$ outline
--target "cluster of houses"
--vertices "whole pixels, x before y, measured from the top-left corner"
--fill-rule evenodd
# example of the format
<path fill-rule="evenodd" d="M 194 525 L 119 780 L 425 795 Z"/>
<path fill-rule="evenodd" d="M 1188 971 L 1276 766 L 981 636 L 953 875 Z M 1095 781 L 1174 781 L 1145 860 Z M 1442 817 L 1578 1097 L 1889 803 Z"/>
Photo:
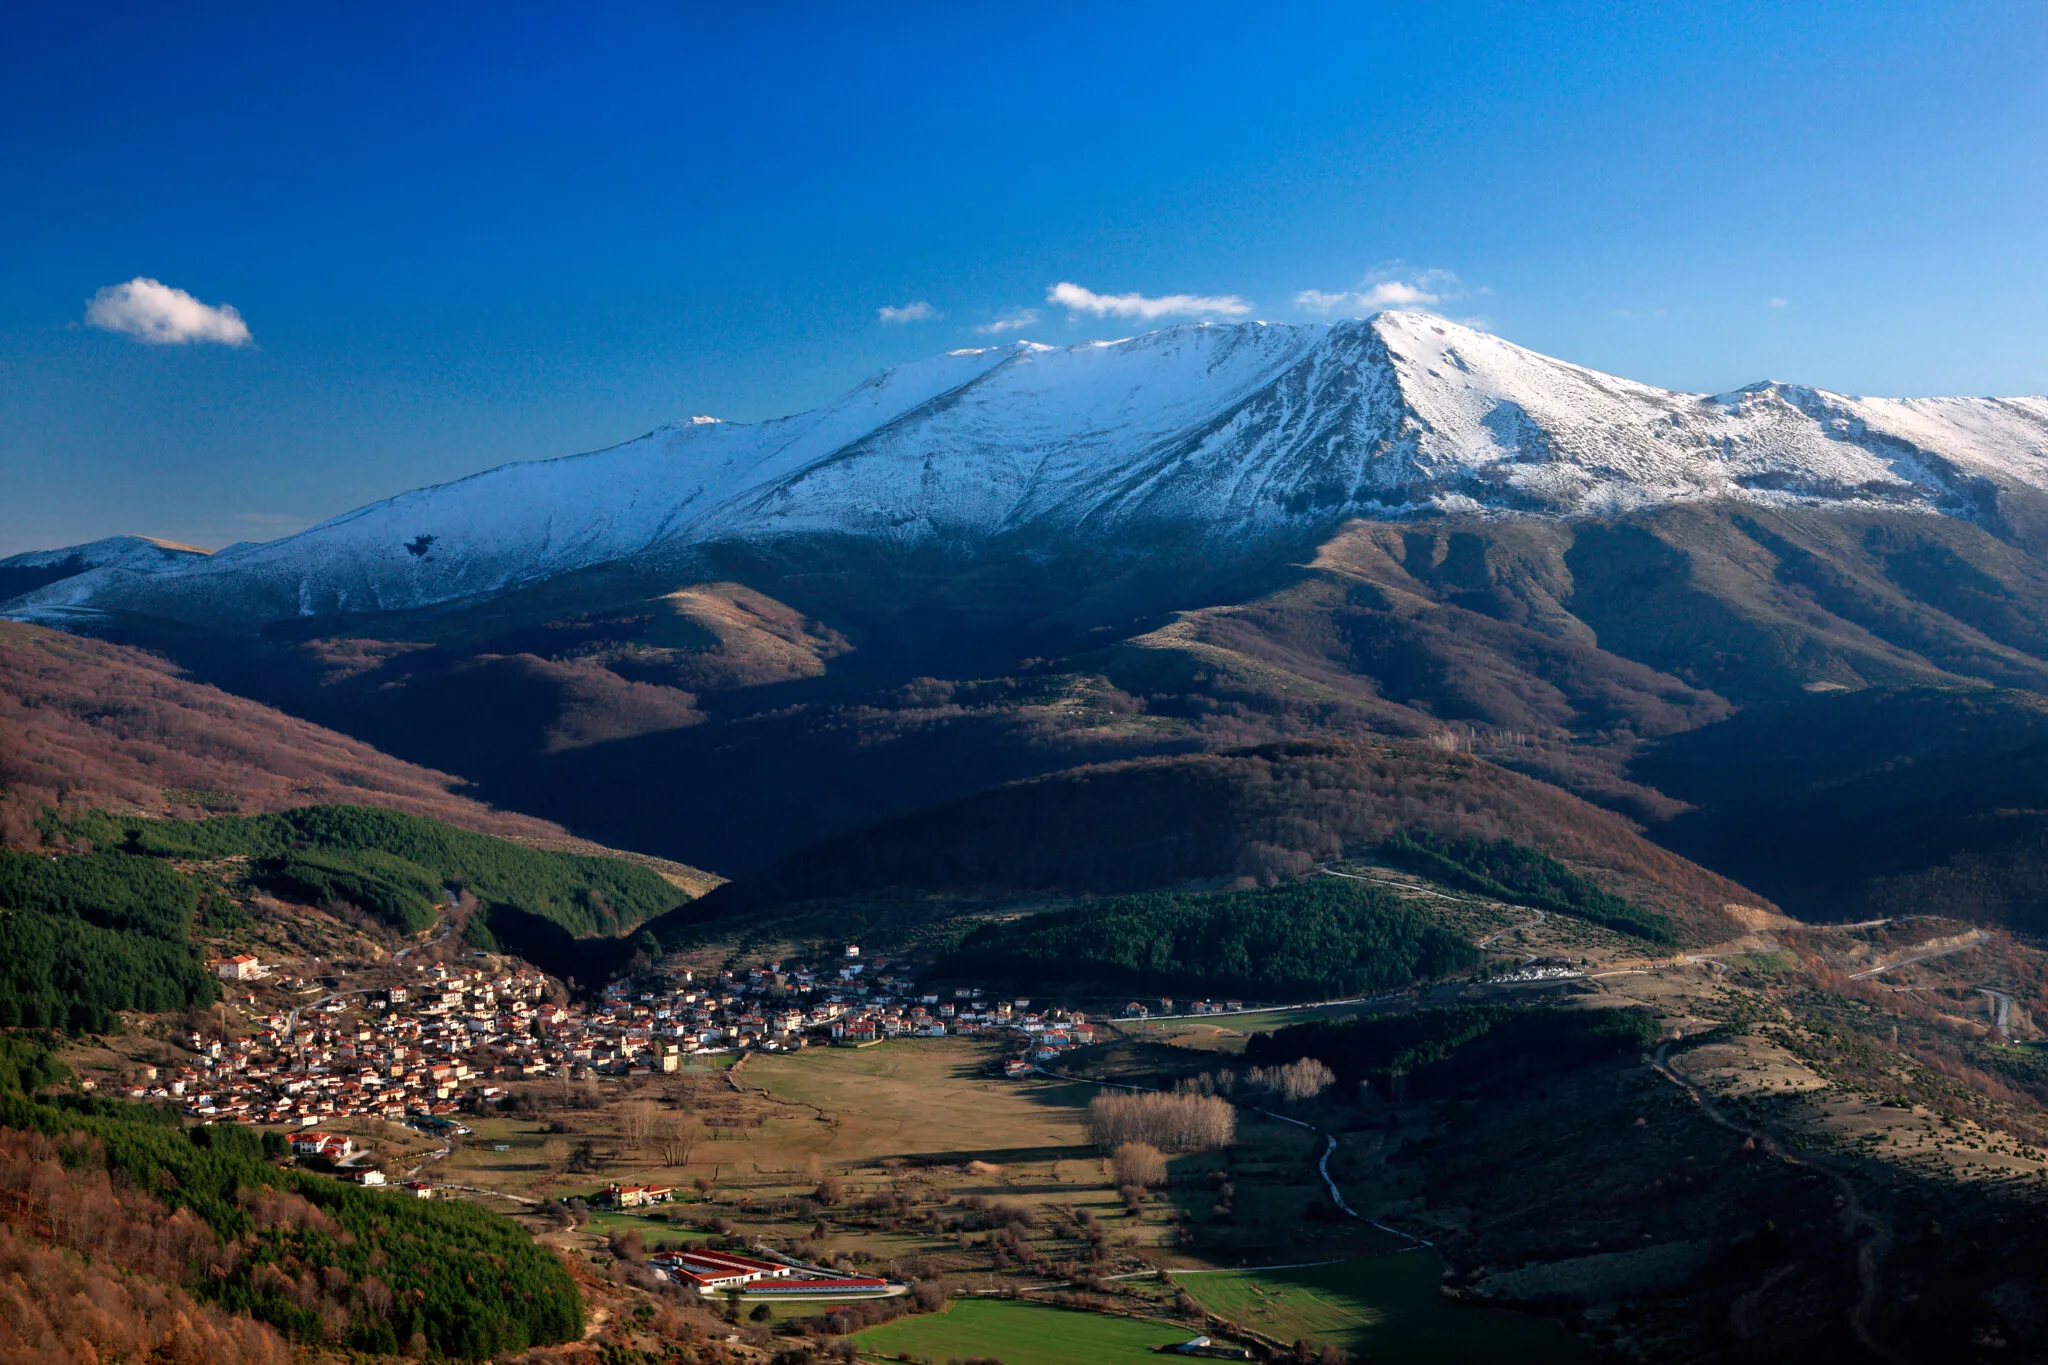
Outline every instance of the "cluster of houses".
<path fill-rule="evenodd" d="M 1199 1000 L 1177 1003 L 1173 997 L 1163 997 L 1158 1000 L 1157 1017 L 1181 1017 L 1220 1014 L 1232 1014 L 1244 1012 L 1245 1006 L 1242 1000 Z M 1121 1017 L 1132 1019 L 1145 1019 L 1155 1017 L 1152 1006 L 1140 1001 L 1130 1001 L 1121 1009 Z"/>
<path fill-rule="evenodd" d="M 659 1253 L 649 1258 L 648 1264 L 670 1281 L 708 1296 L 738 1291 L 749 1297 L 825 1298 L 874 1296 L 890 1293 L 896 1288 L 890 1281 L 876 1277 L 826 1275 L 810 1268 L 695 1248 Z"/>
<path fill-rule="evenodd" d="M 193 1033 L 183 1037 L 193 1059 L 174 1068 L 143 1067 L 130 1085 L 130 1098 L 174 1101 L 195 1118 L 311 1127 L 330 1119 L 361 1115 L 413 1121 L 454 1114 L 467 1103 L 504 1094 L 494 1082 L 509 1075 L 534 1072 L 537 1023 L 546 1016 L 547 979 L 531 967 L 505 972 L 436 967 L 417 969 L 403 985 L 333 994 L 312 1004 L 258 1018 L 253 1031 L 224 1041 Z"/>
<path fill-rule="evenodd" d="M 699 982 L 686 969 L 638 986 L 615 985 L 590 1004 L 565 1002 L 536 968 L 420 967 L 382 988 L 340 991 L 298 1008 L 260 1018 L 253 1032 L 227 1040 L 187 1035 L 192 1060 L 171 1068 L 143 1068 L 128 1090 L 132 1098 L 176 1101 L 195 1119 L 311 1127 L 331 1119 L 367 1115 L 440 1129 L 458 1112 L 489 1107 L 505 1097 L 507 1083 L 525 1078 L 639 1075 L 676 1071 L 691 1056 L 746 1050 L 780 1051 L 827 1043 L 855 1046 L 890 1038 L 996 1033 L 1013 1038 L 1028 1061 L 1039 1062 L 1097 1038 L 1085 1015 L 959 987 L 943 999 L 847 948 L 844 957 L 823 965 L 776 963 Z M 219 963 L 221 973 L 249 971 L 253 980 L 263 972 L 251 957 Z"/>

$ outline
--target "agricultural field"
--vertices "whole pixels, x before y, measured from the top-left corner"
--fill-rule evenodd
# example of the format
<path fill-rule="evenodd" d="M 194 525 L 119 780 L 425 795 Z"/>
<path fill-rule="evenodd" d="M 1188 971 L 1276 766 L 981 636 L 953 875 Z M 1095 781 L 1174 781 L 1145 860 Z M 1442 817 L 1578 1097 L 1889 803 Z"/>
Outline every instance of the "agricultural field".
<path fill-rule="evenodd" d="M 771 1102 L 807 1110 L 816 1121 L 808 1131 L 777 1131 L 775 1142 L 797 1168 L 813 1152 L 823 1161 L 864 1165 L 890 1157 L 940 1164 L 1036 1162 L 1086 1156 L 1082 1117 L 1094 1087 L 1039 1082 L 1023 1087 L 997 1074 L 1005 1051 L 999 1044 L 962 1039 L 897 1040 L 862 1049 L 815 1048 L 792 1054 L 750 1058 L 741 1083 L 762 1089 Z"/>
<path fill-rule="evenodd" d="M 1433 1252 L 1416 1249 L 1332 1264 L 1259 1271 L 1181 1272 L 1176 1282 L 1212 1313 L 1281 1341 L 1304 1340 L 1337 1347 L 1377 1362 L 1513 1359 L 1521 1365 L 1550 1365 L 1591 1359 L 1585 1344 L 1550 1321 L 1447 1300 L 1438 1291 L 1441 1266 Z"/>
<path fill-rule="evenodd" d="M 1192 1329 L 1167 1323 L 1070 1310 L 1012 1300 L 964 1298 L 953 1301 L 943 1312 L 906 1318 L 863 1332 L 855 1338 L 864 1354 L 941 1360 L 992 1356 L 1007 1365 L 1154 1365 L 1157 1347 L 1190 1339 Z"/>

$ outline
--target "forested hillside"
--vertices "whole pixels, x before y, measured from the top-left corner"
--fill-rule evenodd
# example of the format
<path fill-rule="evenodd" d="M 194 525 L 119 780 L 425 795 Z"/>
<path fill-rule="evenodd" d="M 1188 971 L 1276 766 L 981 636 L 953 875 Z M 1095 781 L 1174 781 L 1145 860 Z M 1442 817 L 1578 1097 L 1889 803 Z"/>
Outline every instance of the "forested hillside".
<path fill-rule="evenodd" d="M 616 858 L 534 849 L 398 811 L 329 805 L 260 816 L 220 816 L 202 820 L 150 819 L 96 811 L 45 821 L 45 831 L 70 852 L 0 850 L 0 921 L 9 951 L 0 955 L 0 1026 L 51 1027 L 78 1033 L 114 1031 L 121 1011 L 165 1012 L 211 1003 L 218 990 L 191 938 L 196 917 L 210 912 L 229 922 L 242 914 L 236 900 L 254 886 L 304 904 L 354 907 L 406 936 L 430 930 L 451 893 L 467 892 L 480 902 L 474 936 L 486 946 L 499 946 L 488 930 L 495 916 L 508 926 L 507 950 L 555 948 L 557 957 L 574 957 L 577 938 L 596 940 L 593 962 L 624 961 L 613 939 L 688 900 L 687 894 L 647 867 Z M 509 925 L 546 925 L 560 940 L 512 933 Z M 186 864 L 233 860 L 200 874 Z"/>
<path fill-rule="evenodd" d="M 211 810 L 270 811 L 334 800 L 386 806 L 497 834 L 538 837 L 559 836 L 559 826 L 487 806 L 463 794 L 461 779 L 390 757 L 364 743 L 192 679 L 183 670 L 152 653 L 10 621 L 0 621 L 0 842 L 37 842 L 35 822 L 42 807 L 132 806 L 153 811 L 196 813 Z"/>
<path fill-rule="evenodd" d="M 1487 1004 L 1291 1025 L 1270 1033 L 1256 1033 L 1246 1042 L 1246 1061 L 1276 1067 L 1310 1056 L 1327 1065 L 1347 1089 L 1362 1082 L 1383 1091 L 1390 1086 L 1412 1094 L 1433 1093 L 1628 1055 L 1654 1043 L 1662 1030 L 1658 1014 L 1643 1008 L 1588 1008 Z"/>
<path fill-rule="evenodd" d="M 1657 944 L 1675 942 L 1672 918 L 1652 912 L 1608 892 L 1544 854 L 1508 839 L 1444 838 L 1426 829 L 1396 832 L 1379 846 L 1379 856 L 1438 882 L 1516 904 L 1575 916 Z"/>
<path fill-rule="evenodd" d="M 117 1011 L 171 1011 L 213 1002 L 218 988 L 189 937 L 203 888 L 191 877 L 148 859 L 115 853 L 55 854 L 0 850 L 0 1027 L 57 1028 L 77 1033 L 110 1031 L 118 1026 Z"/>
<path fill-rule="evenodd" d="M 1741 888 L 1646 841 L 1623 820 L 1540 782 L 1472 758 L 1413 743 L 1337 744 L 1304 742 L 1261 746 L 1219 754 L 1130 760 L 1003 786 L 805 850 L 764 873 L 723 886 L 678 917 L 691 923 L 797 902 L 897 888 L 990 895 L 1029 891 L 1118 893 L 1170 886 L 1198 878 L 1268 883 L 1303 875 L 1322 859 L 1419 829 L 1447 839 L 1505 839 L 1588 869 L 1576 881 L 1669 920 L 1687 942 L 1727 936 L 1726 903 L 1753 899 Z"/>
<path fill-rule="evenodd" d="M 1235 994 L 1265 1000 L 1313 999 L 1376 991 L 1469 968 L 1481 957 L 1470 944 L 1419 915 L 1379 888 L 1341 879 L 1320 878 L 1267 890 L 1202 894 L 1160 892 L 1105 898 L 1068 909 L 1022 917 L 973 931 L 941 964 L 941 971 L 964 979 L 1110 989 Z"/>
<path fill-rule="evenodd" d="M 581 1300 L 560 1259 L 510 1221 L 471 1204 L 413 1199 L 275 1167 L 284 1139 L 228 1125 L 188 1128 L 152 1111 L 102 1103 L 46 1103 L 17 1092 L 0 1097 L 0 1261 L 101 1286 L 90 1295 L 139 1347 L 135 1359 L 157 1359 L 157 1343 L 176 1340 L 177 1323 L 128 1291 L 128 1275 L 157 1284 L 153 1296 L 203 1300 L 194 1329 L 217 1340 L 204 1359 L 277 1361 L 285 1355 L 255 1322 L 302 1346 L 467 1359 L 501 1356 L 580 1335 Z M 43 1068 L 24 1063 L 7 1069 L 33 1084 L 50 1078 Z M 95 1324 L 46 1323 L 53 1338 Z"/>
<path fill-rule="evenodd" d="M 1873 689 L 1827 692 L 1749 709 L 1725 722 L 1663 741 L 1637 758 L 1632 772 L 1689 803 L 1691 808 L 1655 832 L 1674 848 L 1732 873 L 1804 918 L 1852 920 L 1922 911 L 2038 933 L 2048 928 L 2048 822 L 2040 797 L 2048 783 L 2048 699 L 2038 693 L 1986 688 Z"/>
<path fill-rule="evenodd" d="M 223 816 L 185 821 L 139 819 L 92 811 L 65 824 L 65 830 L 98 846 L 151 859 L 213 859 L 243 857 L 255 860 L 256 874 L 311 902 L 344 901 L 371 912 L 406 934 L 428 929 L 448 887 L 468 891 L 488 907 L 503 906 L 546 919 L 577 935 L 616 935 L 679 905 L 688 896 L 651 869 L 618 858 L 534 849 L 402 812 L 360 806 L 318 806 L 261 816 Z"/>

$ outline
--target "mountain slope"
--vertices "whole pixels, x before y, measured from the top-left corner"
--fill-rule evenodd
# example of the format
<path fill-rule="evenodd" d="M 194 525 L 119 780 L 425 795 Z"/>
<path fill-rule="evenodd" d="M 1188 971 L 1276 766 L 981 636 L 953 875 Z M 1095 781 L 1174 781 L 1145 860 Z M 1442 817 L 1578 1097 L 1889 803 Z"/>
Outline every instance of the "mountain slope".
<path fill-rule="evenodd" d="M 1717 396 L 1671 393 L 1550 359 L 1423 313 L 1389 313 L 1332 326 L 1199 325 L 1063 349 L 1027 344 L 957 353 L 886 372 L 818 411 L 748 426 L 697 419 L 593 455 L 505 467 L 360 509 L 289 538 L 171 565 L 99 564 L 16 596 L 10 614 L 56 621 L 76 612 L 135 611 L 233 629 L 317 614 L 406 611 L 481 598 L 594 566 L 628 564 L 699 577 L 721 550 L 853 540 L 892 553 L 1035 556 L 1085 541 L 1141 556 L 1177 543 L 1194 555 L 1238 557 L 1324 535 L 1347 518 L 1443 513 L 1601 515 L 1694 500 L 1905 508 L 1998 521 L 2004 497 L 2048 490 L 2048 399 L 1867 400 L 1774 383 Z"/>
<path fill-rule="evenodd" d="M 1087 766 L 992 788 L 803 849 L 755 877 L 736 880 L 653 927 L 672 938 L 707 920 L 748 914 L 806 900 L 895 892 L 1012 896 L 1022 893 L 1129 892 L 1202 880 L 1266 882 L 1309 874 L 1316 862 L 1414 828 L 1452 837 L 1512 838 L 1592 870 L 1612 889 L 1674 917 L 1688 943 L 1710 942 L 1738 932 L 1725 906 L 1757 903 L 1753 893 L 1645 840 L 1624 821 L 1546 785 L 1479 760 L 1416 743 L 1329 744 L 1293 742 L 1198 755 L 1146 758 Z"/>
<path fill-rule="evenodd" d="M 47 803 L 75 808 L 108 805 L 164 812 L 219 808 L 264 812 L 335 801 L 385 805 L 487 833 L 536 839 L 561 839 L 558 825 L 492 808 L 459 792 L 460 779 L 390 757 L 360 742 L 187 678 L 161 657 L 20 623 L 0 622 L 0 808 L 9 836 L 24 837 L 38 807 Z"/>
<path fill-rule="evenodd" d="M 1689 804 L 1658 834 L 1668 845 L 1744 881 L 1809 918 L 1859 920 L 1882 915 L 1936 914 L 2039 933 L 2048 928 L 2048 818 L 2039 796 L 2048 780 L 2048 698 L 2038 692 L 1979 688 L 1875 688 L 1820 693 L 1748 709 L 1728 720 L 1660 741 L 1635 759 L 1630 774 Z"/>

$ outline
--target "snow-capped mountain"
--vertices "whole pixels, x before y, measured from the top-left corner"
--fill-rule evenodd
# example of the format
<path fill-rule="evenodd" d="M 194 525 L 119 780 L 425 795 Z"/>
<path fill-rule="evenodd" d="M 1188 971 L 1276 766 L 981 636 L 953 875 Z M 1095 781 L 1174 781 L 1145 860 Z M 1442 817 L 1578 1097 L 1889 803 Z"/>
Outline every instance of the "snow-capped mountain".
<path fill-rule="evenodd" d="M 1354 517 L 1609 515 L 1675 501 L 1723 499 L 1981 514 L 2004 488 L 2048 489 L 2048 398 L 1871 400 L 1771 382 L 1716 396 L 1666 391 L 1557 361 L 1425 313 L 1393 312 L 1335 325 L 1201 324 L 1061 349 L 1030 343 L 953 353 L 884 372 L 823 409 L 753 425 L 694 418 L 595 454 L 511 465 L 367 506 L 282 540 L 178 559 L 115 558 L 13 598 L 6 614 L 45 621 L 116 608 L 226 625 L 337 611 L 408 610 L 491 595 L 574 570 L 618 562 L 687 564 L 716 545 L 783 546 L 824 536 L 973 553 L 996 544 L 1044 552 L 1074 540 L 1139 546 L 1161 531 L 1239 550 L 1273 536 L 1313 533 Z"/>

